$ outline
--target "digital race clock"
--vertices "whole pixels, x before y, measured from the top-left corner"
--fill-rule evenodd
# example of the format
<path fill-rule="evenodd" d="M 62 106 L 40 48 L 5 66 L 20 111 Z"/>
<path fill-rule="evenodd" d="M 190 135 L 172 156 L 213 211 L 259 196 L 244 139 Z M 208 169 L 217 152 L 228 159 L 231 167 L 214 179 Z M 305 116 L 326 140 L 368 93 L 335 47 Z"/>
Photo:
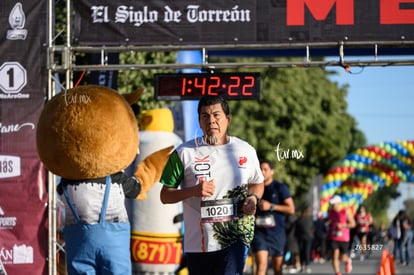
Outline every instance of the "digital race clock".
<path fill-rule="evenodd" d="M 155 74 L 154 77 L 155 96 L 157 100 L 196 100 L 205 95 L 220 95 L 229 100 L 234 99 L 260 99 L 260 73 L 242 73 L 216 73 L 210 74 L 204 73 L 188 74 L 184 73 L 174 74 Z"/>

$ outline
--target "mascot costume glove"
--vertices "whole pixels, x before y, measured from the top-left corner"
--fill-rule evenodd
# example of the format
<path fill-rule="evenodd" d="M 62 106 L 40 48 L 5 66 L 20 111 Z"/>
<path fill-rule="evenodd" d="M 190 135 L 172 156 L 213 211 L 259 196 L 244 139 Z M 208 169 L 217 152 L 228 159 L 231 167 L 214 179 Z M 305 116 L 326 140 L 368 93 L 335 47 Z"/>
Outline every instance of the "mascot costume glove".
<path fill-rule="evenodd" d="M 94 85 L 76 87 L 58 94 L 46 103 L 38 122 L 36 139 L 39 156 L 47 169 L 62 178 L 57 191 L 64 196 L 66 215 L 64 233 L 68 274 L 131 274 L 130 239 L 130 226 L 124 202 L 126 198 L 145 198 L 145 193 L 158 181 L 173 146 L 154 153 L 138 164 L 133 177 L 128 177 L 123 171 L 135 159 L 139 145 L 138 123 L 130 105 L 139 99 L 143 89 L 123 97 L 110 88 Z"/>

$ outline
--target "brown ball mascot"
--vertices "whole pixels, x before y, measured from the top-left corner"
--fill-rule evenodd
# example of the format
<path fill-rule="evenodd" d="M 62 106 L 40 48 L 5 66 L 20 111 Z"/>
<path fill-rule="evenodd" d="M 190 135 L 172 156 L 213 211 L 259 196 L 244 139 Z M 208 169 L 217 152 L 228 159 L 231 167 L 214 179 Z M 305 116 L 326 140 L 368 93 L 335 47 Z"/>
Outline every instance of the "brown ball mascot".
<path fill-rule="evenodd" d="M 74 88 L 58 94 L 47 102 L 39 118 L 37 129 L 37 147 L 40 158 L 48 170 L 62 178 L 57 191 L 63 196 L 66 212 L 64 232 L 67 268 L 68 274 L 131 274 L 130 245 L 130 226 L 124 202 L 126 197 L 131 198 L 145 197 L 145 192 L 149 190 L 154 183 L 158 181 L 172 147 L 163 149 L 149 156 L 137 166 L 133 177 L 128 176 L 122 171 L 131 164 L 136 156 L 139 144 L 138 126 L 130 104 L 136 102 L 142 93 L 142 89 L 124 97 L 110 88 L 94 85 L 88 85 Z"/>

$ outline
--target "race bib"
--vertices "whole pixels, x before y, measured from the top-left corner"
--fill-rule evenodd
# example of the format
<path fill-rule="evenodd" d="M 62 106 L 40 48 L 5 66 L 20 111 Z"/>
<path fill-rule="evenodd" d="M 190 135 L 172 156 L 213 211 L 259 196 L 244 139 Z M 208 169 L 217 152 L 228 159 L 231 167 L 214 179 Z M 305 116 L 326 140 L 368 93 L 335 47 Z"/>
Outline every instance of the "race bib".
<path fill-rule="evenodd" d="M 266 228 L 275 227 L 276 225 L 276 223 L 273 215 L 269 214 L 270 215 L 261 216 L 257 216 L 255 222 L 256 226 L 260 228 Z"/>
<path fill-rule="evenodd" d="M 237 218 L 237 209 L 235 201 L 232 199 L 222 199 L 218 200 L 213 200 L 201 201 L 200 207 L 201 209 L 201 223 L 214 222 L 221 222 L 233 220 Z"/>
<path fill-rule="evenodd" d="M 364 227 L 360 227 L 359 230 L 360 233 L 366 233 L 366 228 Z"/>

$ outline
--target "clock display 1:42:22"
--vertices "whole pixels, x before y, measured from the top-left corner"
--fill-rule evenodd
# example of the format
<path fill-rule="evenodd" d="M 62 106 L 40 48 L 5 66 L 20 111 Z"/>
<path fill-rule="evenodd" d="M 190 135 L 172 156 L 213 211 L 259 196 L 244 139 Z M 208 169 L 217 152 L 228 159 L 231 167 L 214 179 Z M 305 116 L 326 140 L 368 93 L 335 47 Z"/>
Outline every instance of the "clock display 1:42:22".
<path fill-rule="evenodd" d="M 200 73 L 198 74 L 159 74 L 155 75 L 155 90 L 157 99 L 166 100 L 171 100 L 198 99 L 205 95 L 220 95 L 228 99 L 260 99 L 260 73 L 222 73 L 208 74 Z"/>

